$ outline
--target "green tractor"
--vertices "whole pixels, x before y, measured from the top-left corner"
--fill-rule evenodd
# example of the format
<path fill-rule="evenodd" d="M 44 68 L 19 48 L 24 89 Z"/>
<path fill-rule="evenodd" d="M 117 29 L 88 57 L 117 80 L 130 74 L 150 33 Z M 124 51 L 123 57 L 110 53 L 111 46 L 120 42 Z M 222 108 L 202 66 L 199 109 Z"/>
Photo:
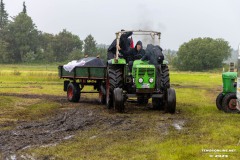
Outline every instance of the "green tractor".
<path fill-rule="evenodd" d="M 170 87 L 170 82 L 168 65 L 168 61 L 163 61 L 160 65 L 161 80 L 159 81 L 161 88 L 160 92 L 156 87 L 157 79 L 156 80 L 157 74 L 155 66 L 151 64 L 150 65 L 148 61 L 134 60 L 132 70 L 129 69 L 129 65 L 124 58 L 120 58 L 118 49 L 117 49 L 115 58 L 108 60 L 106 72 L 106 81 L 104 85 L 106 85 L 106 91 L 104 91 L 106 94 L 106 105 L 109 109 L 112 108 L 120 112 L 123 112 L 125 108 L 125 103 L 128 99 L 133 97 L 137 98 L 137 102 L 140 104 L 147 104 L 150 98 L 152 98 L 152 104 L 153 108 L 159 110 L 163 110 L 169 113 L 175 113 L 176 107 L 176 94 L 174 89 Z M 130 31 L 135 35 L 149 35 L 154 41 L 156 36 L 160 42 L 160 32 L 137 30 L 139 31 Z M 116 38 L 117 45 L 118 47 L 121 35 L 128 31 L 122 31 L 116 33 Z"/>
<path fill-rule="evenodd" d="M 237 108 L 237 103 L 236 88 L 237 84 L 236 82 L 237 76 L 237 72 L 226 72 L 222 74 L 223 86 L 223 91 L 220 93 L 219 94 L 216 99 L 216 105 L 219 110 L 222 110 L 227 113 L 235 113 L 239 112 Z"/>

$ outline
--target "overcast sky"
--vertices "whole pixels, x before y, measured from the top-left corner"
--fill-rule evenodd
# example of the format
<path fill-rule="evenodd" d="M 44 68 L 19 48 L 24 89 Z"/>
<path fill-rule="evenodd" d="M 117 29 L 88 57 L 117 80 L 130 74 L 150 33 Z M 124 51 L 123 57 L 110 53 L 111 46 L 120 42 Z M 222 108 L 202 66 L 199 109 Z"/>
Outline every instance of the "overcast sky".
<path fill-rule="evenodd" d="M 79 35 L 82 40 L 89 34 L 93 35 L 98 43 L 110 44 L 115 37 L 114 33 L 122 29 L 149 29 L 162 32 L 161 46 L 165 49 L 169 48 L 177 50 L 181 44 L 188 41 L 193 38 L 202 37 L 223 38 L 228 41 L 233 48 L 237 49 L 240 39 L 240 0 L 120 0 L 116 1 L 112 0 L 25 0 L 26 2 L 28 15 L 31 16 L 38 29 L 42 31 L 55 34 L 65 29 L 75 34 Z M 22 6 L 23 0 L 3 0 L 10 16 L 15 16 L 22 11 Z"/>

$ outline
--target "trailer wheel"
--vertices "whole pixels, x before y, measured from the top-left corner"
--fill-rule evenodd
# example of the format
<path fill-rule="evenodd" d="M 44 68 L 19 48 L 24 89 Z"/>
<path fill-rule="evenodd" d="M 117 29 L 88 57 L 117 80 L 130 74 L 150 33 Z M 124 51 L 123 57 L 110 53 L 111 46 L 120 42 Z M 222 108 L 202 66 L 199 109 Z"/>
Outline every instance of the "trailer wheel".
<path fill-rule="evenodd" d="M 166 112 L 173 114 L 174 112 L 175 114 L 176 108 L 176 93 L 174 89 L 170 88 L 167 90 L 167 97 Z"/>
<path fill-rule="evenodd" d="M 169 88 L 170 88 L 170 80 L 169 73 L 169 69 L 167 65 L 162 65 L 161 68 L 161 82 L 160 83 L 161 89 L 165 91 Z"/>
<path fill-rule="evenodd" d="M 216 101 L 216 105 L 218 109 L 218 110 L 222 110 L 223 106 L 222 108 L 222 103 L 224 96 L 222 93 L 222 92 L 217 96 Z"/>
<path fill-rule="evenodd" d="M 78 84 L 73 82 L 74 83 L 69 83 L 67 89 L 67 97 L 68 101 L 73 102 L 79 102 L 80 98 L 80 88 Z"/>
<path fill-rule="evenodd" d="M 115 110 L 119 112 L 123 112 L 125 107 L 124 108 L 124 103 L 123 90 L 120 88 L 115 88 L 114 90 L 113 101 L 113 105 Z"/>
<path fill-rule="evenodd" d="M 152 105 L 154 110 L 164 110 L 164 106 L 161 100 L 161 98 L 152 98 Z"/>
<path fill-rule="evenodd" d="M 123 86 L 123 71 L 121 66 L 115 65 L 110 65 L 108 68 L 108 73 L 106 87 L 106 104 L 108 109 L 112 108 L 113 107 L 114 91 L 115 88 L 122 88 Z"/>
<path fill-rule="evenodd" d="M 236 93 L 229 93 L 225 95 L 222 102 L 222 108 L 224 112 L 229 113 L 239 113 L 239 110 L 237 108 L 237 100 Z"/>
<path fill-rule="evenodd" d="M 138 96 L 137 99 L 138 104 L 143 104 L 144 105 L 148 104 L 148 101 L 149 99 L 143 96 Z"/>

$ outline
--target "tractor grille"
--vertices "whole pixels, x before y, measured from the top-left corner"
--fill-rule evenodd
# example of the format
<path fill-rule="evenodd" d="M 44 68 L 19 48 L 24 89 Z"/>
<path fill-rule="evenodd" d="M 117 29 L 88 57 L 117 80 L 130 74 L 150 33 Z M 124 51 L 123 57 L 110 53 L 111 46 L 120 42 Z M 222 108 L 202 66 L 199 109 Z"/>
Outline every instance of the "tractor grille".
<path fill-rule="evenodd" d="M 149 77 L 153 77 L 154 75 L 154 69 L 152 68 L 150 68 L 147 70 Z"/>
<path fill-rule="evenodd" d="M 139 68 L 139 73 L 138 71 L 139 76 L 144 76 L 146 71 L 148 70 L 145 68 Z"/>
<path fill-rule="evenodd" d="M 154 75 L 154 69 L 152 68 L 140 68 L 138 73 L 140 77 L 141 76 L 144 76 L 146 72 L 147 72 L 147 73 L 149 77 L 153 77 Z"/>

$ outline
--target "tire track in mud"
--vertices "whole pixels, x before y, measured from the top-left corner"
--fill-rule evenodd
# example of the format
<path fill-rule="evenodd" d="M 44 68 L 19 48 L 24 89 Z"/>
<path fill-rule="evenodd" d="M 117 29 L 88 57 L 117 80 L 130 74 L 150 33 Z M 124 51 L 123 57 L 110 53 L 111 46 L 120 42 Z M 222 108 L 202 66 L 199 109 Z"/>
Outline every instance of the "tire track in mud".
<path fill-rule="evenodd" d="M 35 146 L 42 146 L 52 144 L 57 144 L 62 141 L 67 140 L 73 137 L 78 131 L 89 130 L 95 127 L 103 125 L 105 130 L 117 130 L 129 132 L 134 131 L 140 131 L 147 128 L 152 126 L 146 126 L 149 120 L 141 119 L 139 121 L 139 113 L 144 112 L 147 114 L 151 114 L 149 109 L 141 109 L 135 104 L 128 104 L 127 113 L 125 114 L 114 114 L 114 111 L 109 111 L 106 109 L 101 108 L 97 104 L 97 99 L 91 100 L 93 99 L 83 98 L 81 99 L 80 103 L 70 103 L 66 100 L 65 96 L 46 95 L 28 94 L 4 93 L 0 93 L 0 96 L 13 96 L 23 98 L 41 99 L 53 101 L 57 102 L 61 105 L 67 106 L 70 104 L 74 107 L 68 107 L 60 110 L 53 116 L 44 121 L 38 121 L 18 122 L 17 127 L 11 130 L 0 131 L 0 151 L 3 155 L 3 157 L 7 158 L 11 155 L 13 155 L 20 150 L 26 149 Z M 179 119 L 179 117 L 160 113 L 160 117 L 165 120 L 158 122 L 156 129 L 160 132 L 167 133 L 173 119 Z M 138 111 L 133 111 L 136 109 Z"/>

